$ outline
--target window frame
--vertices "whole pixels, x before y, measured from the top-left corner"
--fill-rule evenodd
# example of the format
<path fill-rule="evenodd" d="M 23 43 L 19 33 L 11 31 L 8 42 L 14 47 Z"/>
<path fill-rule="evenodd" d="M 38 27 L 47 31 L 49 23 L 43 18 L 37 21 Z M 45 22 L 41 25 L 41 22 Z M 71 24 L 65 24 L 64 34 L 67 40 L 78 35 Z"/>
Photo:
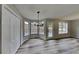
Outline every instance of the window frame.
<path fill-rule="evenodd" d="M 27 21 L 22 22 L 24 23 L 24 37 L 29 35 L 29 22 Z M 28 27 L 27 30 L 25 29 L 26 27 L 25 26 L 26 24 L 28 24 L 27 26 Z M 26 35 L 25 33 L 27 33 Z M 27 23 L 24 22 L 27 22 Z M 26 32 L 26 31 L 28 31 Z"/>
<path fill-rule="evenodd" d="M 58 34 L 67 34 L 68 32 L 68 22 L 59 22 L 58 25 Z M 60 29 L 60 27 L 61 27 L 61 28 Z M 61 31 L 60 32 L 60 30 L 61 30 Z"/>

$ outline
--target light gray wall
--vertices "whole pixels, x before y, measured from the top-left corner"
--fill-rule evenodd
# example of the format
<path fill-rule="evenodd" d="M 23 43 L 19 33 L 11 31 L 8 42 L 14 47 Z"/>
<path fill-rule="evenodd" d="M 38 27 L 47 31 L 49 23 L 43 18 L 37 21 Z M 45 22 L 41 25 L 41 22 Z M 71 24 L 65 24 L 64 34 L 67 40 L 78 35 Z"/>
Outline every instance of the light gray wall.
<path fill-rule="evenodd" d="M 21 41 L 20 39 L 21 43 L 20 41 L 21 45 L 24 41 L 24 38 L 23 33 L 24 35 L 23 30 L 24 26 L 23 21 L 24 18 L 22 16 L 15 6 L 11 4 L 7 4 L 7 6 L 11 9 L 12 9 L 13 12 L 17 14 L 17 18 L 18 16 L 20 20 L 20 32 L 21 30 L 20 34 L 22 35 L 20 35 Z"/>
<path fill-rule="evenodd" d="M 16 15 L 18 14 L 14 14 L 12 10 L 10 10 L 7 6 L 3 5 L 2 8 L 2 53 L 4 54 L 5 52 L 5 54 L 9 53 L 13 54 L 11 53 L 15 53 L 20 46 L 22 42 L 23 38 L 22 31 L 22 26 L 21 28 L 22 23 L 21 19 Z"/>
<path fill-rule="evenodd" d="M 71 23 L 71 36 L 77 38 L 79 38 L 79 20 L 72 20 Z"/>
<path fill-rule="evenodd" d="M 1 27 L 2 15 L 2 5 L 0 5 L 0 54 L 1 52 Z"/>
<path fill-rule="evenodd" d="M 24 26 L 23 28 L 24 24 L 23 19 L 21 19 L 20 22 L 20 35 L 21 33 L 20 37 L 21 41 L 20 39 L 21 46 L 23 44 L 24 40 L 24 35 L 23 30 Z"/>

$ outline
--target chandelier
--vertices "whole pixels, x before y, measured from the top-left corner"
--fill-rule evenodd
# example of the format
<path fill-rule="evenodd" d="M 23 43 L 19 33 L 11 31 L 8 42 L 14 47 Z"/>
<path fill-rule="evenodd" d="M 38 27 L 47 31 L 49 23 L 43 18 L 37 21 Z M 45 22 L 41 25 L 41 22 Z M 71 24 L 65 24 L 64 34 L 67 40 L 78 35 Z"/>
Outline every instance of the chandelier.
<path fill-rule="evenodd" d="M 39 17 L 40 11 L 37 11 L 37 16 L 38 14 L 37 19 L 38 17 L 38 23 L 34 24 L 36 26 L 43 26 L 44 25 L 43 22 L 40 22 Z"/>

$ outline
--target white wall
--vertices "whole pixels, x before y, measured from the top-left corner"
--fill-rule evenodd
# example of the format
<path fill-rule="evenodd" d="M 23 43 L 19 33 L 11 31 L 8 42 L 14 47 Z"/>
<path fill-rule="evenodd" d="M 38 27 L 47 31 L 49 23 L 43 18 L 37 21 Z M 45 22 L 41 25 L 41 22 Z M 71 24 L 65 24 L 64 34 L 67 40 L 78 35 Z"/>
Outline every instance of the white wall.
<path fill-rule="evenodd" d="M 71 23 L 71 36 L 77 38 L 79 38 L 79 20 L 72 20 Z"/>
<path fill-rule="evenodd" d="M 20 33 L 21 35 L 20 28 L 21 30 L 20 25 L 20 20 L 15 14 L 10 11 L 12 10 L 10 10 L 5 6 L 3 4 L 2 9 L 2 51 L 3 55 L 5 53 L 15 53 L 19 47 L 20 45 L 21 40 L 20 40 L 21 38 L 20 35 L 21 37 Z M 6 8 L 5 9 L 5 7 L 6 7 Z"/>
<path fill-rule="evenodd" d="M 2 22 L 1 18 L 2 20 L 1 14 L 2 16 L 2 5 L 0 5 L 0 54 L 1 52 L 1 20 Z"/>
<path fill-rule="evenodd" d="M 24 19 L 20 13 L 15 6 L 11 4 L 7 4 L 7 5 L 13 12 L 17 14 L 17 15 L 20 19 L 20 29 L 21 33 L 20 31 L 21 36 L 20 34 L 21 41 L 21 45 L 25 40 L 27 38 L 24 38 L 24 32 L 23 34 L 24 29 L 23 31 L 24 26 L 23 22 L 24 23 L 23 21 Z"/>

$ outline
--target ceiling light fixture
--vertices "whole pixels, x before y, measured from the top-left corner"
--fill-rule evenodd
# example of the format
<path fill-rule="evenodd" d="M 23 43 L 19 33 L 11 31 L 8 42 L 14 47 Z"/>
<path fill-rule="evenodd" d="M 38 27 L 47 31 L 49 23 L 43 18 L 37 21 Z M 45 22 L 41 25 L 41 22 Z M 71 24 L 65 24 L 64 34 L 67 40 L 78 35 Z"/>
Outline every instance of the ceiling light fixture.
<path fill-rule="evenodd" d="M 38 23 L 34 25 L 38 26 L 42 26 L 45 25 L 41 22 L 40 21 L 39 17 L 40 13 L 40 11 L 37 11 L 37 16 L 38 14 L 37 19 L 38 17 Z"/>

